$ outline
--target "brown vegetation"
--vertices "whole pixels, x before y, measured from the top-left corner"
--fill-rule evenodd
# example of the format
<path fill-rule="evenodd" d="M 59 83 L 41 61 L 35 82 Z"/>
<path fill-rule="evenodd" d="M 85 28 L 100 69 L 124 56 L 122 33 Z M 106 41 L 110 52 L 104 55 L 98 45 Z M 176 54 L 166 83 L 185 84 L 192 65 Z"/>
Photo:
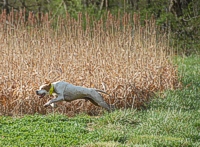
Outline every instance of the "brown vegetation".
<path fill-rule="evenodd" d="M 143 27 L 139 22 L 140 20 L 139 15 L 130 16 L 129 14 L 114 16 L 108 13 L 99 20 L 95 20 L 95 18 L 87 16 L 83 17 L 80 13 L 77 20 L 71 17 L 67 13 L 65 18 L 59 18 L 56 20 L 46 14 L 41 16 L 41 21 L 37 17 L 30 13 L 26 22 L 23 10 L 19 13 L 11 13 L 6 17 L 5 13 L 2 13 L 0 19 L 0 50 L 1 54 L 0 75 L 0 114 L 5 115 L 31 114 L 38 113 L 44 114 L 52 112 L 54 108 L 44 108 L 43 104 L 47 101 L 47 97 L 41 100 L 36 96 L 35 91 L 39 86 L 45 82 L 45 79 L 52 81 L 64 80 L 73 84 L 88 87 L 92 87 L 104 90 L 112 96 L 110 97 L 102 95 L 108 103 L 113 104 L 118 108 L 139 108 L 143 107 L 145 103 L 149 101 L 154 92 L 169 89 L 173 89 L 178 86 L 176 69 L 172 64 L 169 58 L 173 52 L 169 49 L 167 35 L 158 32 L 159 28 L 156 27 L 154 17 L 150 20 L 146 20 Z M 86 112 L 92 114 L 98 114 L 102 108 L 94 106 L 88 101 L 79 100 L 70 103 L 62 102 L 54 111 L 72 115 L 78 112 Z"/>

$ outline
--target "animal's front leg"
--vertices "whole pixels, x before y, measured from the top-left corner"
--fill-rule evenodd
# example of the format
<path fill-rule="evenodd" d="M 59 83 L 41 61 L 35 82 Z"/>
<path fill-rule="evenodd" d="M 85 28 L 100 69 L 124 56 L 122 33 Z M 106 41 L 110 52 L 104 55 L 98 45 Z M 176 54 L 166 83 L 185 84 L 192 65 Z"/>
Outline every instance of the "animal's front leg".
<path fill-rule="evenodd" d="M 64 99 L 64 97 L 62 96 L 58 96 L 58 97 L 51 100 L 44 104 L 44 107 L 46 107 L 53 103 L 61 101 L 65 100 Z"/>

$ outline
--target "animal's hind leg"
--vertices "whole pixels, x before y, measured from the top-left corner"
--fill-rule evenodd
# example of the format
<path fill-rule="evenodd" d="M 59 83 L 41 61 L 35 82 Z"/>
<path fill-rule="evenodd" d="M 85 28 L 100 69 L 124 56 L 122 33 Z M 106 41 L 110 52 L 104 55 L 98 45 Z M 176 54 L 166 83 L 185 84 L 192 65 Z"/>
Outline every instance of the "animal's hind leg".
<path fill-rule="evenodd" d="M 100 106 L 104 108 L 109 111 L 110 109 L 108 104 L 102 99 L 104 101 L 100 102 L 96 102 L 94 99 L 90 98 L 85 98 L 88 100 L 92 103 L 97 106 Z"/>
<path fill-rule="evenodd" d="M 89 100 L 94 104 L 100 106 L 104 108 L 109 111 L 110 109 L 109 105 L 103 100 L 102 96 L 98 93 L 97 93 Z"/>
<path fill-rule="evenodd" d="M 108 111 L 110 111 L 110 108 L 108 104 L 104 101 L 100 102 L 99 101 L 98 105 L 104 108 Z"/>
<path fill-rule="evenodd" d="M 88 97 L 88 100 L 92 103 L 97 106 L 99 106 L 98 103 L 96 103 L 93 99 L 89 99 Z"/>

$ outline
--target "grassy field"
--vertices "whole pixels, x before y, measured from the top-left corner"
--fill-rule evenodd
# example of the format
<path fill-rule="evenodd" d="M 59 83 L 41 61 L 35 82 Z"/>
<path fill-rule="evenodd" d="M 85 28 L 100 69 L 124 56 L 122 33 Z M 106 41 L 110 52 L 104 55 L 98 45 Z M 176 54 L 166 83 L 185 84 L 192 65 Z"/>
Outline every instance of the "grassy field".
<path fill-rule="evenodd" d="M 128 146 L 161 147 L 165 146 L 178 147 L 182 146 L 185 147 L 196 147 L 200 146 L 200 68 L 200 56 L 191 56 L 186 58 L 178 57 L 174 60 L 178 65 L 180 80 L 183 83 L 182 88 L 175 90 L 166 91 L 151 101 L 148 105 L 147 109 L 139 111 L 127 109 L 128 110 L 120 110 L 110 113 L 105 113 L 97 117 L 84 114 L 80 114 L 74 117 L 68 117 L 65 115 L 54 114 L 42 115 L 27 115 L 23 117 L 10 117 L 0 116 L 0 146 L 88 146 Z"/>

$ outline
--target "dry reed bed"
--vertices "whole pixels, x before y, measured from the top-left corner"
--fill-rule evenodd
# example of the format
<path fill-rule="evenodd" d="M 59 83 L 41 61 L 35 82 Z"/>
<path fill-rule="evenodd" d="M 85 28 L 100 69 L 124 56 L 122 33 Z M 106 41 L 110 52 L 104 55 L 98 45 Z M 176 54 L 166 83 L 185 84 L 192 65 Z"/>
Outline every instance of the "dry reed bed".
<path fill-rule="evenodd" d="M 0 42 L 1 61 L 0 68 L 0 114 L 14 115 L 40 113 L 45 114 L 53 111 L 53 108 L 44 108 L 43 104 L 48 100 L 45 98 L 41 100 L 35 95 L 35 90 L 47 79 L 51 81 L 64 80 L 76 85 L 88 87 L 92 87 L 104 90 L 112 96 L 110 97 L 103 95 L 105 99 L 108 103 L 113 104 L 118 108 L 141 108 L 145 103 L 149 101 L 153 93 L 159 90 L 173 89 L 178 86 L 176 69 L 172 64 L 169 57 L 173 52 L 169 52 L 168 41 L 166 34 L 159 34 L 153 17 L 145 22 L 145 26 L 141 26 L 139 15 L 132 16 L 128 14 L 121 16 L 114 16 L 109 13 L 103 16 L 101 20 L 96 20 L 92 17 L 79 15 L 77 20 L 71 17 L 68 13 L 64 19 L 60 17 L 57 21 L 46 14 L 39 17 L 30 13 L 26 22 L 23 10 L 18 13 L 12 13 L 8 16 L 3 12 L 0 18 Z M 98 114 L 102 108 L 93 106 L 90 102 L 81 100 L 70 103 L 63 102 L 54 111 L 63 113 L 68 115 L 72 115 L 78 112 L 86 112 L 92 114 Z M 87 20 L 85 24 L 83 20 Z"/>

